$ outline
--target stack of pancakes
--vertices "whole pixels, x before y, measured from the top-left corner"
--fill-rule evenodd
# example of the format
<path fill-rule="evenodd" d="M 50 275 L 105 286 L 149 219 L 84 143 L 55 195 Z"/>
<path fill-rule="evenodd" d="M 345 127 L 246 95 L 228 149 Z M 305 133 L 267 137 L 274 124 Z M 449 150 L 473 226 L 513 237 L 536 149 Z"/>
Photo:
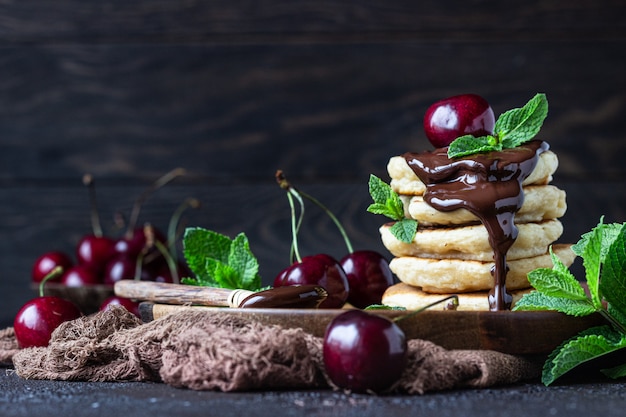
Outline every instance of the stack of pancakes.
<path fill-rule="evenodd" d="M 489 310 L 488 293 L 494 286 L 494 278 L 491 273 L 493 266 L 493 251 L 489 243 L 487 230 L 476 216 L 465 209 L 459 209 L 449 212 L 438 211 L 424 201 L 425 184 L 418 178 L 401 155 L 390 158 L 387 168 L 391 181 L 391 186 L 404 202 L 405 217 L 417 220 L 419 225 L 415 239 L 409 244 L 399 241 L 390 232 L 391 224 L 385 224 L 380 229 L 383 244 L 394 257 L 390 263 L 391 269 L 401 282 L 390 287 L 384 295 L 382 301 L 385 305 L 417 309 L 451 294 L 459 294 L 459 310 Z M 520 233 L 507 254 L 508 273 L 506 279 L 506 289 L 513 297 L 513 303 L 531 289 L 526 274 L 537 268 L 549 268 L 553 266 L 549 251 L 550 245 L 556 255 L 569 267 L 573 262 L 575 257 L 568 244 L 554 244 L 560 237 L 563 231 L 562 223 L 558 220 L 566 211 L 566 193 L 549 183 L 558 166 L 558 157 L 550 150 L 540 154 L 535 169 L 523 183 L 524 202 L 514 219 Z"/>

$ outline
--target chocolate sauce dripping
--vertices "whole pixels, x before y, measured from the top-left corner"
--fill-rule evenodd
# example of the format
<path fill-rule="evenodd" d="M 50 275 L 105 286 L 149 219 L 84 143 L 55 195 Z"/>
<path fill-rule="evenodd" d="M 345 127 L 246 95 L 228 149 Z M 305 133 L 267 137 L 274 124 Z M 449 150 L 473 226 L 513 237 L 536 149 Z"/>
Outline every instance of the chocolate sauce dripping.
<path fill-rule="evenodd" d="M 488 231 L 490 245 L 494 253 L 494 267 L 491 272 L 494 277 L 494 286 L 489 293 L 489 303 L 491 311 L 511 309 L 512 297 L 507 293 L 505 283 L 508 270 L 506 254 L 517 238 L 518 230 L 514 222 L 515 213 L 522 207 L 524 199 L 522 183 L 532 172 L 537 164 L 538 156 L 550 148 L 546 142 L 535 140 L 516 148 L 450 160 L 447 155 L 447 148 L 439 148 L 432 152 L 416 153 L 407 153 L 403 155 L 408 164 L 426 186 L 424 201 L 439 211 L 450 211 L 460 208 L 465 208 L 477 216 Z"/>

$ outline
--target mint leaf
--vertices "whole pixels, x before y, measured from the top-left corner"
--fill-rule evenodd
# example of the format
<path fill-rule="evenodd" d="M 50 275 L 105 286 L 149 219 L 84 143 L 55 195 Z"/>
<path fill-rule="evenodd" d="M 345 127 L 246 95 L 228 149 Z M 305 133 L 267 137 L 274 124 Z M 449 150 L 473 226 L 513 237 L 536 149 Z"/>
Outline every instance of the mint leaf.
<path fill-rule="evenodd" d="M 626 377 L 626 363 L 613 367 L 614 368 L 604 369 L 600 371 L 606 376 L 610 378 L 615 379 Z"/>
<path fill-rule="evenodd" d="M 230 252 L 228 258 L 228 263 L 237 273 L 238 279 L 238 288 L 253 290 L 260 288 L 261 284 L 261 279 L 258 273 L 259 265 L 257 260 L 252 253 L 250 249 L 249 242 L 245 234 L 241 233 L 236 236 L 231 245 Z"/>
<path fill-rule="evenodd" d="M 544 366 L 542 374 L 542 382 L 546 385 L 550 385 L 557 379 L 581 364 L 626 347 L 626 336 L 615 330 L 609 326 L 599 326 L 585 331 L 563 344 L 552 353 L 548 358 Z"/>
<path fill-rule="evenodd" d="M 579 242 L 580 246 L 575 249 L 580 250 L 579 254 L 583 259 L 583 265 L 585 269 L 586 280 L 594 305 L 598 308 L 602 308 L 602 303 L 599 291 L 600 267 L 606 254 L 606 250 L 603 250 L 603 225 L 601 220 L 599 225 L 592 230 L 587 236 L 584 244 Z"/>
<path fill-rule="evenodd" d="M 369 191 L 374 203 L 367 208 L 367 211 L 374 214 L 381 214 L 397 222 L 390 228 L 390 232 L 399 240 L 405 243 L 409 243 L 413 241 L 418 227 L 418 222 L 413 219 L 405 218 L 404 205 L 401 199 L 395 191 L 386 183 L 374 175 L 370 175 L 369 184 Z"/>
<path fill-rule="evenodd" d="M 528 280 L 535 289 L 548 296 L 565 298 L 570 300 L 587 301 L 587 297 L 582 286 L 580 284 L 556 255 L 550 250 L 552 259 L 554 266 L 552 269 L 544 268 L 537 269 L 528 273 Z"/>
<path fill-rule="evenodd" d="M 539 131 L 548 113 L 548 103 L 545 94 L 540 94 L 535 95 L 528 103 L 521 108 L 513 109 L 506 112 L 501 115 L 496 122 L 494 130 L 504 148 L 514 148 L 534 138 Z"/>
<path fill-rule="evenodd" d="M 602 274 L 599 285 L 600 292 L 611 306 L 613 308 L 620 312 L 622 316 L 626 316 L 626 224 L 623 225 L 607 251 L 602 268 Z"/>
<path fill-rule="evenodd" d="M 400 198 L 389 185 L 374 175 L 370 175 L 369 184 L 369 191 L 374 203 L 368 207 L 367 211 L 376 214 L 382 214 L 394 220 L 400 220 L 404 218 L 404 211 L 403 204 Z"/>
<path fill-rule="evenodd" d="M 512 311 L 557 311 L 569 315 L 579 317 L 590 315 L 596 312 L 594 306 L 588 300 L 571 300 L 566 298 L 547 295 L 537 291 L 533 291 L 523 295 L 515 304 Z"/>
<path fill-rule="evenodd" d="M 217 287 L 235 289 L 239 288 L 238 282 L 238 272 L 235 268 L 228 264 L 209 258 L 207 261 L 207 268 L 210 268 L 214 275 L 214 279 Z"/>
<path fill-rule="evenodd" d="M 572 250 L 579 256 L 584 257 L 584 253 L 588 245 L 593 243 L 589 241 L 594 238 L 594 234 L 598 233 L 598 228 L 601 233 L 600 241 L 601 239 L 600 260 L 602 264 L 610 247 L 619 234 L 624 224 L 613 223 L 611 224 L 603 224 L 603 218 L 601 218 L 599 224 L 589 232 L 583 234 L 578 242 L 572 246 Z"/>
<path fill-rule="evenodd" d="M 390 231 L 395 238 L 402 242 L 407 244 L 412 243 L 414 239 L 417 231 L 418 223 L 416 220 L 408 219 L 403 219 L 396 222 L 391 226 Z"/>
<path fill-rule="evenodd" d="M 261 287 L 261 279 L 258 273 L 259 264 L 250 249 L 248 239 L 242 232 L 233 240 L 222 234 L 201 228 L 188 228 L 185 232 L 183 239 L 183 253 L 188 265 L 195 277 L 182 279 L 181 283 L 190 285 L 213 286 L 223 288 L 257 290 Z"/>
<path fill-rule="evenodd" d="M 575 254 L 582 257 L 585 270 L 585 276 L 590 295 L 581 293 L 582 288 L 565 266 L 551 251 L 554 267 L 550 269 L 539 269 L 528 273 L 529 282 L 538 290 L 522 297 L 515 305 L 515 310 L 553 310 L 576 316 L 598 313 L 612 325 L 594 328 L 581 332 L 578 336 L 563 344 L 552 352 L 545 364 L 542 380 L 547 385 L 578 365 L 619 349 L 626 348 L 626 223 L 620 225 L 614 224 L 604 225 L 602 217 L 599 223 L 591 232 L 583 234 L 580 239 L 572 248 Z M 603 371 L 607 376 L 616 377 L 626 376 L 626 363 Z"/>
<path fill-rule="evenodd" d="M 212 274 L 206 270 L 206 259 L 209 253 L 211 258 L 220 260 L 222 262 L 227 262 L 228 256 L 230 249 L 230 239 L 227 237 L 215 232 L 201 228 L 187 228 L 183 237 L 183 243 L 184 247 L 183 254 L 187 264 L 198 280 L 207 284 L 215 282 Z"/>
<path fill-rule="evenodd" d="M 512 109 L 500 115 L 497 120 L 494 127 L 494 135 L 479 137 L 468 135 L 457 138 L 448 146 L 448 157 L 451 159 L 480 153 L 484 153 L 517 147 L 533 139 L 541 128 L 548 112 L 548 102 L 544 93 L 537 94 L 521 108 Z"/>
<path fill-rule="evenodd" d="M 485 153 L 493 151 L 502 151 L 502 145 L 498 143 L 496 138 L 492 136 L 475 137 L 471 135 L 466 135 L 458 138 L 449 145 L 448 152 L 448 158 L 455 158 L 472 155 L 478 153 Z"/>

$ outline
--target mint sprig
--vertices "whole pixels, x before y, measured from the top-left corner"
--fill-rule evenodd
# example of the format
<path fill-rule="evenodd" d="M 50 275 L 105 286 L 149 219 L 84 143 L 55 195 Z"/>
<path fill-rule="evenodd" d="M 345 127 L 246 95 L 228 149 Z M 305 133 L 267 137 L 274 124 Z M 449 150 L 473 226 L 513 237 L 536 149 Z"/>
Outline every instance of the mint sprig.
<path fill-rule="evenodd" d="M 245 234 L 240 233 L 233 239 L 219 233 L 202 228 L 197 227 L 193 228 L 187 228 L 183 237 L 183 254 L 188 265 L 195 277 L 188 277 L 181 279 L 181 283 L 191 285 L 208 286 L 235 289 L 245 289 L 255 291 L 261 289 L 261 279 L 258 271 L 259 267 L 258 262 L 250 249 L 249 242 Z"/>
<path fill-rule="evenodd" d="M 475 137 L 471 135 L 461 136 L 450 143 L 447 156 L 451 159 L 480 153 L 484 153 L 517 147 L 533 139 L 539 131 L 548 113 L 548 103 L 545 94 L 538 93 L 522 107 L 509 110 L 498 117 L 494 129 L 494 135 Z"/>
<path fill-rule="evenodd" d="M 395 221 L 390 230 L 394 237 L 405 243 L 411 243 L 415 237 L 417 231 L 418 223 L 415 219 L 405 218 L 404 207 L 403 202 L 394 190 L 389 185 L 379 178 L 374 175 L 370 175 L 369 184 L 369 191 L 374 203 L 367 208 L 367 211 L 374 214 L 381 214 Z"/>
<path fill-rule="evenodd" d="M 557 379 L 581 364 L 626 347 L 626 224 L 604 224 L 602 218 L 599 224 L 589 232 L 584 234 L 572 248 L 576 255 L 582 257 L 588 294 L 581 283 L 571 274 L 566 266 L 551 252 L 553 268 L 542 268 L 529 272 L 528 278 L 535 291 L 525 295 L 516 303 L 514 310 L 552 310 L 575 316 L 585 316 L 596 312 L 608 321 L 609 325 L 591 328 L 582 332 L 555 349 L 545 362 L 541 381 L 546 385 L 550 385 Z M 626 363 L 613 368 L 601 370 L 607 376 L 614 378 L 626 376 Z"/>

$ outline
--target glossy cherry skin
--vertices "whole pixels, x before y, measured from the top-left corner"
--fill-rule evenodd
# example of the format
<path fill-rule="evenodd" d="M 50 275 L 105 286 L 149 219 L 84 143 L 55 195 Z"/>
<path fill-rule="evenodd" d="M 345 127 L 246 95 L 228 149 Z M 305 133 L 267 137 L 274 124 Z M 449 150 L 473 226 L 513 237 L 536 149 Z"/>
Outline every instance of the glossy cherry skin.
<path fill-rule="evenodd" d="M 328 293 L 328 297 L 320 304 L 319 308 L 341 308 L 345 303 L 348 297 L 349 291 L 349 284 L 346 275 L 338 261 L 326 254 L 319 254 L 317 255 L 303 257 L 301 261 L 293 264 L 281 272 L 274 280 L 274 286 L 277 287 L 289 285 L 317 285 L 323 287 Z"/>
<path fill-rule="evenodd" d="M 80 240 L 76 248 L 76 256 L 79 264 L 91 269 L 97 273 L 102 273 L 107 261 L 115 254 L 114 249 L 115 241 L 105 236 L 86 235 Z"/>
<path fill-rule="evenodd" d="M 124 279 L 134 279 L 136 274 L 137 262 L 136 258 L 125 254 L 120 254 L 115 256 L 108 261 L 105 266 L 102 279 L 104 284 L 109 285 L 113 285 L 118 281 Z"/>
<path fill-rule="evenodd" d="M 50 251 L 40 256 L 33 264 L 31 277 L 33 282 L 39 283 L 49 274 L 51 273 L 54 268 L 61 267 L 64 271 L 73 266 L 73 262 L 69 255 L 60 251 Z M 58 282 L 61 278 L 60 276 L 48 279 L 51 282 Z"/>
<path fill-rule="evenodd" d="M 382 255 L 377 252 L 369 250 L 360 250 L 346 255 L 340 262 L 348 280 L 350 292 L 349 290 L 348 302 L 355 307 L 362 308 L 375 304 L 381 304 L 383 295 L 387 288 L 394 283 L 393 273 L 390 269 L 388 261 Z"/>
<path fill-rule="evenodd" d="M 383 317 L 367 313 L 361 310 L 350 310 L 335 317 L 327 327 L 323 341 L 323 360 L 326 372 L 331 381 L 340 388 L 355 392 L 381 392 L 391 387 L 402 375 L 408 361 L 406 336 L 402 330 L 393 322 Z"/>
<path fill-rule="evenodd" d="M 114 249 L 116 253 L 121 253 L 136 257 L 145 248 L 147 241 L 144 228 L 135 228 L 130 235 L 122 237 L 115 242 Z M 152 228 L 156 239 L 164 244 L 168 241 L 163 234 L 158 229 Z"/>
<path fill-rule="evenodd" d="M 481 136 L 492 135 L 495 124 L 495 117 L 492 109 L 485 99 L 475 94 L 463 94 L 441 100 L 431 105 L 426 111 L 423 122 L 424 130 L 429 141 L 437 148 L 447 146 L 458 137 L 465 135 Z"/>
<path fill-rule="evenodd" d="M 139 307 L 139 303 L 133 301 L 127 298 L 116 296 L 111 296 L 104 300 L 100 306 L 98 310 L 103 311 L 110 307 L 114 305 L 118 305 L 122 306 L 131 313 L 138 317 L 140 317 Z"/>
<path fill-rule="evenodd" d="M 63 273 L 61 279 L 61 283 L 66 286 L 71 287 L 75 287 L 88 286 L 93 285 L 102 284 L 101 277 L 92 270 L 81 265 L 77 265 L 71 268 L 70 268 Z"/>
<path fill-rule="evenodd" d="M 81 313 L 77 307 L 71 302 L 61 298 L 52 296 L 45 296 L 36 298 L 26 303 L 18 312 L 14 320 L 13 326 L 18 344 L 20 348 L 37 347 L 43 347 L 48 345 L 52 332 L 62 323 L 66 321 L 73 320 L 80 317 Z"/>

